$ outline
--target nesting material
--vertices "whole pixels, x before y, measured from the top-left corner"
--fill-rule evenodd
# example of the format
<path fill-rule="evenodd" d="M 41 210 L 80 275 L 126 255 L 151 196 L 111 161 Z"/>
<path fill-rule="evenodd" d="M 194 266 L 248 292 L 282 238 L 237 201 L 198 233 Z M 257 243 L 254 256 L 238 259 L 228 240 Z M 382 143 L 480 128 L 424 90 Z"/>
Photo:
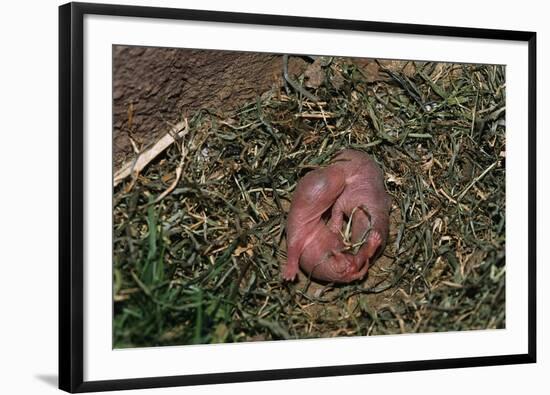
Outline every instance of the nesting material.
<path fill-rule="evenodd" d="M 370 69 L 348 59 L 336 59 L 321 68 L 325 78 L 308 89 L 319 101 L 312 102 L 290 87 L 273 90 L 229 115 L 203 110 L 188 119 L 188 130 L 182 139 L 176 139 L 131 177 L 115 179 L 113 216 L 114 302 L 114 346 L 126 347 L 405 333 L 505 328 L 505 66 L 442 64 L 422 62 L 377 63 L 377 78 L 367 75 Z M 392 198 L 388 244 L 384 254 L 369 271 L 366 281 L 343 285 L 319 284 L 301 274 L 299 283 L 289 284 L 281 280 L 280 267 L 286 261 L 285 228 L 289 203 L 298 179 L 311 170 L 326 165 L 335 154 L 347 147 L 366 152 L 378 162 L 384 173 L 386 189 Z"/>

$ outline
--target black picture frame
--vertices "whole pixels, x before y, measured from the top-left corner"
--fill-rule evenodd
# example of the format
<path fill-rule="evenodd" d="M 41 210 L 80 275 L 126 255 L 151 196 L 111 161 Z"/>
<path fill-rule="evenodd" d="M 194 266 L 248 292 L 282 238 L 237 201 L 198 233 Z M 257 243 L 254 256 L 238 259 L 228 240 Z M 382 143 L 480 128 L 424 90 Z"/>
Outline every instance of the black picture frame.
<path fill-rule="evenodd" d="M 536 33 L 532 32 L 437 26 L 271 15 L 118 5 L 78 3 L 69 3 L 59 7 L 59 388 L 69 392 L 83 392 L 255 381 L 392 372 L 530 363 L 536 362 Z M 96 381 L 83 381 L 83 288 L 84 282 L 83 261 L 84 205 L 83 182 L 84 171 L 83 154 L 84 147 L 83 124 L 83 17 L 87 14 L 197 21 L 265 25 L 287 27 L 300 27 L 358 31 L 516 41 L 528 43 L 528 222 L 528 353 L 522 354 L 383 363 L 235 372 Z"/>

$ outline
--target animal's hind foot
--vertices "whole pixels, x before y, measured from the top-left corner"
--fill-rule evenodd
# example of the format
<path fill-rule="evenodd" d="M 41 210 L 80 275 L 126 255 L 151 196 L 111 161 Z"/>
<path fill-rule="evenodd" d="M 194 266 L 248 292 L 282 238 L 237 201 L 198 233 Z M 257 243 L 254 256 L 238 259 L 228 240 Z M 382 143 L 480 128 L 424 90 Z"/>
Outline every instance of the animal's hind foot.
<path fill-rule="evenodd" d="M 284 267 L 282 272 L 282 276 L 285 281 L 294 281 L 297 275 L 299 268 L 298 270 L 298 265 L 291 264 L 287 263 Z"/>
<path fill-rule="evenodd" d="M 366 245 L 362 248 L 365 248 L 357 254 L 354 262 L 355 270 L 346 275 L 346 280 L 350 282 L 363 279 L 367 273 L 370 266 L 371 259 L 375 254 L 378 249 L 382 243 L 382 237 L 378 231 L 373 230 L 369 235 Z"/>
<path fill-rule="evenodd" d="M 365 247 L 365 255 L 367 259 L 369 259 L 374 256 L 379 247 L 381 246 L 382 242 L 382 238 L 381 234 L 377 231 L 376 230 L 372 230 L 368 237 L 366 246 Z"/>
<path fill-rule="evenodd" d="M 354 270 L 346 274 L 345 278 L 346 282 L 352 282 L 358 280 L 362 280 L 365 276 L 366 275 L 369 268 L 369 264 L 368 259 L 363 265 L 360 270 L 357 269 L 357 265 L 358 264 L 354 263 Z"/>

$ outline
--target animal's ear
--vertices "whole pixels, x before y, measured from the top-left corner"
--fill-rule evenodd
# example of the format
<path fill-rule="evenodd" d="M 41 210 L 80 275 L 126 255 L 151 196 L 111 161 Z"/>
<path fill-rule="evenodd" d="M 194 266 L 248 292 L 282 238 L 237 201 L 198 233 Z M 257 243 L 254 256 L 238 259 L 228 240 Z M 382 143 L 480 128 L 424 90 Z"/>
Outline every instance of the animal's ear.
<path fill-rule="evenodd" d="M 352 255 L 341 251 L 339 250 L 332 250 L 330 253 L 335 259 L 340 260 L 348 261 L 348 259 L 352 257 Z"/>

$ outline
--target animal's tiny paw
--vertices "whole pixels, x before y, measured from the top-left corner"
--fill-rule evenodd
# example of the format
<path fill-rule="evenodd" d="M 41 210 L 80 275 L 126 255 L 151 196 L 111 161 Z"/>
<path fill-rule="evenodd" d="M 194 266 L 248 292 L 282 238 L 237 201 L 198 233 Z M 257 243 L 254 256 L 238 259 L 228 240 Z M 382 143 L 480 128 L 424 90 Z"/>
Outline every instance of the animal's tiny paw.
<path fill-rule="evenodd" d="M 298 271 L 298 267 L 299 266 L 286 264 L 284 268 L 283 269 L 282 276 L 285 281 L 294 281 L 297 275 Z"/>
<path fill-rule="evenodd" d="M 382 237 L 378 231 L 374 230 L 373 230 L 369 236 L 369 242 L 370 242 L 377 247 L 381 245 L 382 241 Z"/>
<path fill-rule="evenodd" d="M 369 259 L 373 257 L 381 245 L 382 243 L 382 238 L 381 234 L 377 231 L 376 230 L 372 230 L 368 238 L 366 246 L 366 253 L 365 255 L 367 259 Z"/>

